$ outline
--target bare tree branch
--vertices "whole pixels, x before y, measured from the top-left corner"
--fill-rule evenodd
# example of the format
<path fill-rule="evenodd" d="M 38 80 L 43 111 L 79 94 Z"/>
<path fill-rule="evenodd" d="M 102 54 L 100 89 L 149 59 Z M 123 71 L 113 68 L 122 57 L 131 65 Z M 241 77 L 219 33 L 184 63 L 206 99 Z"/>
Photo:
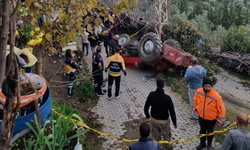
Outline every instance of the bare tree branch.
<path fill-rule="evenodd" d="M 11 16 L 16 15 L 16 11 L 17 12 L 20 1 L 21 0 L 17 0 L 16 4 L 14 1 L 16 0 L 14 0 L 13 3 L 13 9 L 14 7 L 12 14 L 9 16 L 13 17 Z"/>

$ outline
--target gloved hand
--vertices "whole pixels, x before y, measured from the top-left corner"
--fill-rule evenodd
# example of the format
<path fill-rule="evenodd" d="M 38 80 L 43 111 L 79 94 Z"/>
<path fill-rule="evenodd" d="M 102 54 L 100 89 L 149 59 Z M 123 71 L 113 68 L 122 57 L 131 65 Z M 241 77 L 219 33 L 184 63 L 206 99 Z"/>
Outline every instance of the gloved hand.
<path fill-rule="evenodd" d="M 105 74 L 107 74 L 107 69 L 105 69 Z"/>
<path fill-rule="evenodd" d="M 123 71 L 125 78 L 127 74 L 125 70 L 124 73 Z"/>

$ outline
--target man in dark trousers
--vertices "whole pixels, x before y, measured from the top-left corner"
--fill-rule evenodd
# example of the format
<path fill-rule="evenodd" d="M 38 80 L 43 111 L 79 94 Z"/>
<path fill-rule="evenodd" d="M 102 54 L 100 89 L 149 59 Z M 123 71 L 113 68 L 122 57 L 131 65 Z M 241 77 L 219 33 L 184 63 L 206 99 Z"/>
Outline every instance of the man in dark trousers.
<path fill-rule="evenodd" d="M 103 60 L 100 54 L 101 52 L 101 47 L 98 46 L 96 49 L 96 53 L 95 51 L 92 57 L 92 72 L 94 79 L 95 94 L 98 96 L 103 96 L 104 94 L 103 95 L 101 87 L 103 84 L 103 69 L 104 65 L 103 64 Z"/>
<path fill-rule="evenodd" d="M 138 31 L 140 31 L 139 34 L 140 34 L 140 38 L 137 40 L 140 40 L 143 36 L 145 32 L 145 28 L 144 27 L 149 23 L 143 22 L 143 18 L 140 18 L 139 20 L 138 27 Z"/>
<path fill-rule="evenodd" d="M 199 116 L 200 134 L 208 134 L 213 132 L 214 130 L 215 125 L 217 122 L 217 126 L 220 127 L 225 120 L 225 114 L 226 112 L 222 98 L 213 88 L 212 82 L 209 78 L 205 78 L 203 81 L 202 88 L 197 89 L 193 101 L 194 99 L 194 104 L 193 109 L 197 112 Z M 200 143 L 196 148 L 196 150 L 201 150 L 206 147 L 207 147 L 207 150 L 211 150 L 212 148 L 212 143 L 213 135 L 209 136 L 205 136 L 200 138 Z M 206 138 L 207 140 L 207 146 L 206 144 Z"/>
<path fill-rule="evenodd" d="M 113 39 L 112 37 L 112 40 L 110 42 L 110 48 L 109 46 L 110 50 L 110 52 L 109 50 L 110 55 L 114 55 L 115 53 L 115 48 L 117 47 L 121 47 L 118 42 L 120 37 L 118 36 L 120 35 L 115 35 Z"/>
<path fill-rule="evenodd" d="M 151 133 L 153 140 L 160 141 L 161 141 L 162 137 L 164 138 L 163 140 L 171 141 L 171 134 L 170 121 L 169 116 L 171 116 L 171 119 L 176 129 L 177 127 L 175 110 L 171 97 L 165 94 L 163 89 L 164 85 L 164 81 L 161 79 L 157 79 L 156 84 L 157 88 L 156 91 L 150 93 L 147 98 L 144 108 L 144 112 L 148 120 L 151 116 L 151 121 L 152 133 Z M 168 150 L 172 150 L 173 146 L 169 144 L 164 144 L 161 148 Z M 150 107 L 151 107 L 151 113 L 148 112 Z"/>
<path fill-rule="evenodd" d="M 129 146 L 129 150 L 161 150 L 161 148 L 158 144 L 157 142 L 153 142 L 153 141 L 150 137 L 149 139 L 150 130 L 150 126 L 146 123 L 145 122 L 141 124 L 139 129 L 140 137 L 142 137 L 138 140 L 140 141 L 134 143 Z"/>
<path fill-rule="evenodd" d="M 118 98 L 119 98 L 120 85 L 121 77 L 121 72 L 122 70 L 124 74 L 126 77 L 126 69 L 125 65 L 124 60 L 120 55 L 119 53 L 121 50 L 121 48 L 117 47 L 116 47 L 114 56 L 109 57 L 109 58 L 106 64 L 105 73 L 109 68 L 108 83 L 108 99 L 111 100 L 112 95 L 111 90 L 112 92 L 112 86 L 114 79 L 115 81 L 115 86 L 116 88 L 115 93 L 115 97 Z"/>
<path fill-rule="evenodd" d="M 105 50 L 108 58 L 109 56 L 109 52 L 108 48 L 110 44 L 111 39 L 113 38 L 112 33 L 109 29 L 109 25 L 107 24 L 105 24 L 105 28 L 103 32 L 104 44 Z"/>

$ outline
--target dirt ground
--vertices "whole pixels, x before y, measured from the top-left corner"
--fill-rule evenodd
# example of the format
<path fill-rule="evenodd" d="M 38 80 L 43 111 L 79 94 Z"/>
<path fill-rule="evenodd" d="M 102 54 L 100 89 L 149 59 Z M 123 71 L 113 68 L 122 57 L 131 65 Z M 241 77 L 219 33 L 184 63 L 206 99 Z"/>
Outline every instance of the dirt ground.
<path fill-rule="evenodd" d="M 101 125 L 96 121 L 96 116 L 90 111 L 96 104 L 98 100 L 99 99 L 93 100 L 89 99 L 83 96 L 79 97 L 75 96 L 71 97 L 67 97 L 67 83 L 59 83 L 62 81 L 67 81 L 67 79 L 63 74 L 64 69 L 63 66 L 63 62 L 64 58 L 62 57 L 56 56 L 52 56 L 50 57 L 46 54 L 44 54 L 44 60 L 45 60 L 44 64 L 46 64 L 44 73 L 44 77 L 46 78 L 48 85 L 51 91 L 51 96 L 53 101 L 55 101 L 63 103 L 67 106 L 70 106 L 75 109 L 79 110 L 80 113 L 83 118 L 85 123 L 91 127 L 95 129 L 100 130 L 101 129 Z M 83 143 L 80 143 L 84 146 L 82 148 L 87 147 L 90 149 L 96 150 L 100 150 L 102 145 L 102 140 L 97 138 L 98 134 L 97 134 L 92 131 L 90 131 L 85 134 L 85 138 L 87 142 Z M 56 81 L 57 82 L 52 82 L 52 81 Z"/>

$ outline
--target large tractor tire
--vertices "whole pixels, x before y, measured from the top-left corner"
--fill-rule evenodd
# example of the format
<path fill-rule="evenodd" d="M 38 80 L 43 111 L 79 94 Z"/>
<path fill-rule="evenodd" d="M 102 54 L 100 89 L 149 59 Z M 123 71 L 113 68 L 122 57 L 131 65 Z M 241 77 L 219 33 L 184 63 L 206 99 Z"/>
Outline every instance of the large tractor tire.
<path fill-rule="evenodd" d="M 129 46 L 130 40 L 130 36 L 126 34 L 122 34 L 121 36 L 120 34 L 120 37 L 118 41 L 118 44 L 125 47 L 128 46 Z"/>
<path fill-rule="evenodd" d="M 181 47 L 178 41 L 177 41 L 173 39 L 169 39 L 165 41 L 164 42 L 164 43 L 171 46 L 176 48 L 181 49 Z"/>
<path fill-rule="evenodd" d="M 162 43 L 160 39 L 157 34 L 151 32 L 146 34 L 142 37 L 142 38 L 139 43 L 139 54 L 142 59 L 146 62 L 151 63 L 155 61 L 161 56 L 162 52 Z"/>

